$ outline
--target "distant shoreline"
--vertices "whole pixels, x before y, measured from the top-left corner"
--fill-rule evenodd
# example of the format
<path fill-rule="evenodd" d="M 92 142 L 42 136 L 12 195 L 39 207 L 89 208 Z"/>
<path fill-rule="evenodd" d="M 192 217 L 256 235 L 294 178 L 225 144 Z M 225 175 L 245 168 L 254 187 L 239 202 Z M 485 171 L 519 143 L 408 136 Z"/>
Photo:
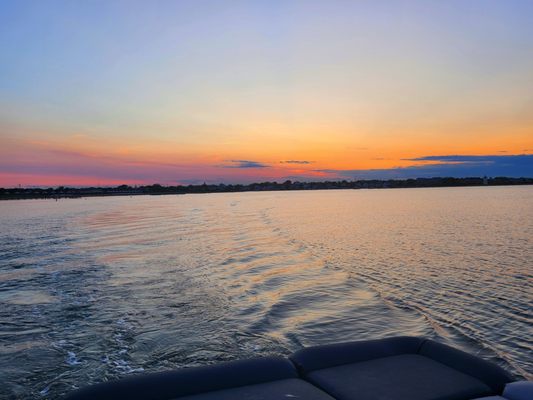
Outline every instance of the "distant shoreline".
<path fill-rule="evenodd" d="M 423 178 L 399 180 L 373 180 L 306 182 L 293 182 L 289 180 L 282 183 L 272 182 L 253 183 L 245 185 L 239 184 L 234 185 L 216 184 L 165 186 L 157 184 L 142 186 L 134 186 L 122 185 L 115 187 L 91 187 L 79 188 L 62 186 L 54 188 L 0 188 L 0 200 L 45 199 L 56 199 L 90 197 L 125 196 L 152 195 L 174 195 L 200 193 L 251 192 L 266 191 L 315 190 L 346 189 L 373 189 L 441 187 L 497 186 L 522 185 L 533 185 L 533 178 L 510 178 L 506 177 L 484 178 L 451 178 Z"/>

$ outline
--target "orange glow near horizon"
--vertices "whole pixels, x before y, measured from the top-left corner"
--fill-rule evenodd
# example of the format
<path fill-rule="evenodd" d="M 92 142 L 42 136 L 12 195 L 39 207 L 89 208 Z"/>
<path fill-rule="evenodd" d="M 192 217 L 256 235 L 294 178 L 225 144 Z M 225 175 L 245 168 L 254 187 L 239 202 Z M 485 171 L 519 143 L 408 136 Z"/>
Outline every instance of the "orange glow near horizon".
<path fill-rule="evenodd" d="M 204 181 L 215 183 L 232 183 L 273 180 L 282 180 L 337 179 L 337 175 L 332 171 L 355 170 L 382 170 L 428 164 L 428 161 L 418 161 L 412 159 L 436 155 L 501 155 L 532 154 L 533 143 L 529 143 L 529 138 L 519 134 L 509 138 L 504 151 L 500 149 L 501 140 L 489 138 L 479 145 L 462 142 L 458 145 L 446 140 L 437 149 L 423 143 L 410 143 L 393 140 L 380 147 L 371 140 L 350 144 L 328 141 L 290 145 L 283 148 L 276 140 L 250 149 L 247 143 L 227 149 L 225 154 L 220 151 L 200 152 L 196 146 L 183 147 L 170 143 L 143 143 L 122 145 L 112 140 L 97 140 L 88 136 L 67 137 L 64 142 L 29 139 L 23 140 L 17 139 L 4 140 L 1 152 L 5 162 L 18 162 L 24 165 L 43 165 L 42 171 L 26 172 L 1 172 L 0 177 L 0 187 L 69 185 L 76 186 L 107 186 L 125 184 L 185 184 Z M 239 168 L 238 161 L 252 161 L 261 165 L 256 168 Z M 105 170 L 120 171 L 115 175 L 106 176 Z"/>

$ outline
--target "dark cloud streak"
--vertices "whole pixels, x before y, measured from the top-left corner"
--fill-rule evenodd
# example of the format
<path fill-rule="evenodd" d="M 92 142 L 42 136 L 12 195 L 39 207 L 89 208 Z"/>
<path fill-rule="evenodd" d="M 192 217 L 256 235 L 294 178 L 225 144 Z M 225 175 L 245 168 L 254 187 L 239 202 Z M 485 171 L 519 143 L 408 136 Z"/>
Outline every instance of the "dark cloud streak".
<path fill-rule="evenodd" d="M 476 177 L 489 176 L 494 177 L 498 176 L 513 177 L 533 177 L 533 155 L 489 155 L 485 156 L 471 155 L 457 155 L 429 156 L 407 159 L 411 161 L 429 161 L 430 163 L 405 167 L 399 167 L 387 169 L 347 170 L 316 170 L 320 172 L 327 173 L 338 178 L 349 179 L 398 179 L 444 177 Z"/>
<path fill-rule="evenodd" d="M 244 160 L 228 160 L 226 161 L 233 164 L 229 165 L 225 165 L 222 167 L 227 168 L 239 168 L 243 169 L 252 168 L 268 168 L 269 166 L 260 162 L 256 161 Z"/>
<path fill-rule="evenodd" d="M 283 160 L 285 161 L 280 161 L 281 164 L 300 164 L 304 165 L 307 164 L 311 164 L 315 162 L 316 161 L 300 160 Z"/>

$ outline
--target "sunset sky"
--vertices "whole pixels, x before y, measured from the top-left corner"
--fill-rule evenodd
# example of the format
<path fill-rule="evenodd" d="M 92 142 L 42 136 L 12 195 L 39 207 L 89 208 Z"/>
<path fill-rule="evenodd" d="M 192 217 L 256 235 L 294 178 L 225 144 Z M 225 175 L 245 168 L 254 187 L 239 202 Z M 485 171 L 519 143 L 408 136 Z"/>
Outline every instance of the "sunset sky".
<path fill-rule="evenodd" d="M 533 177 L 533 0 L 412 1 L 274 1 L 50 1 L 0 0 L 0 187 L 74 185 L 229 183 L 262 181 L 500 175 Z"/>

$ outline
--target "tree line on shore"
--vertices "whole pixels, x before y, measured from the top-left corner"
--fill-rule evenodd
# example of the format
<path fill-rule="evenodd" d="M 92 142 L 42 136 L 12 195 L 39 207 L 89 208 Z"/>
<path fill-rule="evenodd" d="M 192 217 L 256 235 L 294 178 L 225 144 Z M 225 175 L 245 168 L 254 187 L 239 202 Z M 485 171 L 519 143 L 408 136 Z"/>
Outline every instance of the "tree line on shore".
<path fill-rule="evenodd" d="M 520 178 L 498 177 L 488 178 L 472 177 L 468 178 L 437 177 L 429 178 L 378 180 L 370 180 L 301 182 L 288 180 L 281 183 L 275 182 L 266 182 L 246 184 L 218 184 L 178 185 L 174 186 L 157 184 L 138 186 L 123 185 L 112 187 L 68 187 L 64 186 L 44 188 L 0 188 L 0 199 L 45 198 L 58 198 L 100 196 L 151 195 L 201 193 L 264 191 L 297 190 L 357 189 L 402 188 L 440 187 L 519 185 L 528 185 L 533 184 L 533 178 Z"/>

